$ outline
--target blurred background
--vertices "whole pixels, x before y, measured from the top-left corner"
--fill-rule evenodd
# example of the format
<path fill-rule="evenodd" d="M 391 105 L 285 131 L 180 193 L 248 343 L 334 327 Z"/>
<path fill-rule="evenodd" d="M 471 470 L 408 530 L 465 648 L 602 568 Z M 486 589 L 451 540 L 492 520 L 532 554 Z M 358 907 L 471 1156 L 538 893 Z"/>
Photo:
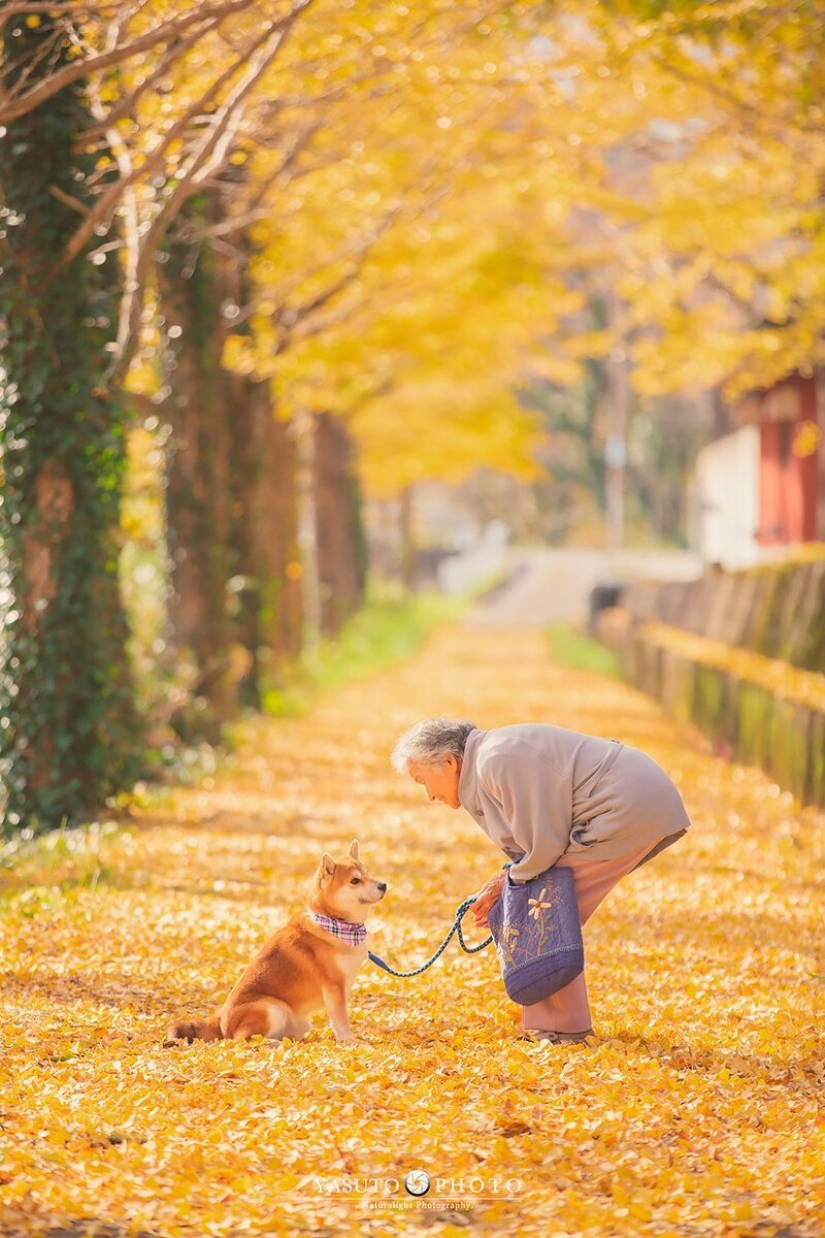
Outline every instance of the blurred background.
<path fill-rule="evenodd" d="M 624 649 L 631 620 L 694 615 L 687 628 L 816 673 L 825 669 L 818 549 L 825 535 L 825 451 L 822 444 L 825 301 L 825 18 L 817 3 L 629 0 L 541 3 L 339 0 L 107 0 L 89 5 L 0 3 L 0 471 L 0 772 L 4 829 L 39 829 L 83 820 L 136 781 L 210 750 L 243 711 L 283 712 L 295 707 L 295 677 L 318 669 L 337 640 L 369 659 L 404 633 L 458 612 L 456 599 L 481 598 L 474 622 L 600 625 L 599 612 L 627 603 L 603 639 Z M 686 584 L 796 560 L 806 546 L 792 616 L 775 610 L 790 594 L 780 581 L 757 638 L 731 600 L 687 602 Z M 639 581 L 672 582 L 668 596 L 627 592 Z M 807 617 L 790 648 L 779 640 L 801 608 Z M 734 626 L 701 627 L 713 607 Z M 825 739 L 805 722 L 808 749 Z"/>

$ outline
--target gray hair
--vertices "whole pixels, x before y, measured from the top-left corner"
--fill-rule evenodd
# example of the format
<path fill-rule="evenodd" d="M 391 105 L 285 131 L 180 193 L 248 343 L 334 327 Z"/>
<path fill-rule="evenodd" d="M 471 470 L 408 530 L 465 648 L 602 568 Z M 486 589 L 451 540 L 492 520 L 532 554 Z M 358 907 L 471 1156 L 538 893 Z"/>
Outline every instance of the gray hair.
<path fill-rule="evenodd" d="M 437 718 L 420 722 L 401 735 L 396 744 L 391 757 L 393 767 L 400 773 L 407 773 L 410 761 L 426 764 L 434 764 L 449 754 L 454 755 L 460 762 L 463 758 L 467 737 L 477 727 L 472 722 Z"/>

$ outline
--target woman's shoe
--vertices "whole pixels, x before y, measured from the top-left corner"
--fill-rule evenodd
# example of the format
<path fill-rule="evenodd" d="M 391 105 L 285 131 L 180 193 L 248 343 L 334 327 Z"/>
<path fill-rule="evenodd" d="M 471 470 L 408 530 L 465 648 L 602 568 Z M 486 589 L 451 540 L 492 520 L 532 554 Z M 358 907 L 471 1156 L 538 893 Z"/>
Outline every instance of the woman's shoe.
<path fill-rule="evenodd" d="M 577 1032 L 564 1032 L 541 1029 L 525 1029 L 524 1037 L 532 1041 L 545 1041 L 555 1044 L 582 1043 L 595 1034 L 591 1028 L 585 1031 Z"/>

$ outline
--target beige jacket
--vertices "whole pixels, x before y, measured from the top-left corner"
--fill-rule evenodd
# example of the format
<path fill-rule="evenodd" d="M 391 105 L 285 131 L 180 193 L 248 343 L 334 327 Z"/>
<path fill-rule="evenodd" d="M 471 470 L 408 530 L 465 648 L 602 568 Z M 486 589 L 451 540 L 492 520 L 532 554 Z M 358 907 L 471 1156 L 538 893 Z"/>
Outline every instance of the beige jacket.
<path fill-rule="evenodd" d="M 607 740 L 548 725 L 523 724 L 486 731 L 475 730 L 468 736 L 459 779 L 459 801 L 491 839 L 514 861 L 510 873 L 515 882 L 531 879 L 550 868 L 563 854 L 581 852 L 593 859 L 612 859 L 641 850 L 648 842 L 651 849 L 665 838 L 686 829 L 691 824 L 676 787 L 664 771 L 645 753 L 612 740 Z"/>

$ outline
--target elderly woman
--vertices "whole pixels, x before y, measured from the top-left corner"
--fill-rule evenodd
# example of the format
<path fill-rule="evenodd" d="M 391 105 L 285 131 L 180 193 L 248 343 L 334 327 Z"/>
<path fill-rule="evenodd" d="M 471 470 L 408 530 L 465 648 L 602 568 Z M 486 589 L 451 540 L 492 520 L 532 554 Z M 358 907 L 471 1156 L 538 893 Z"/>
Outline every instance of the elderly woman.
<path fill-rule="evenodd" d="M 429 798 L 467 811 L 510 859 L 509 874 L 514 883 L 526 881 L 557 865 L 572 867 L 580 919 L 583 925 L 619 880 L 683 836 L 690 823 L 678 791 L 666 773 L 647 754 L 626 745 L 550 725 L 515 725 L 484 731 L 465 721 L 437 719 L 420 722 L 400 737 L 393 752 L 393 766 L 425 787 Z M 532 1038 L 557 1043 L 582 1041 L 593 1032 L 584 974 L 548 999 L 523 1008 L 523 1028 Z M 472 910 L 477 924 L 483 927 L 508 875 L 505 869 L 482 885 Z"/>

